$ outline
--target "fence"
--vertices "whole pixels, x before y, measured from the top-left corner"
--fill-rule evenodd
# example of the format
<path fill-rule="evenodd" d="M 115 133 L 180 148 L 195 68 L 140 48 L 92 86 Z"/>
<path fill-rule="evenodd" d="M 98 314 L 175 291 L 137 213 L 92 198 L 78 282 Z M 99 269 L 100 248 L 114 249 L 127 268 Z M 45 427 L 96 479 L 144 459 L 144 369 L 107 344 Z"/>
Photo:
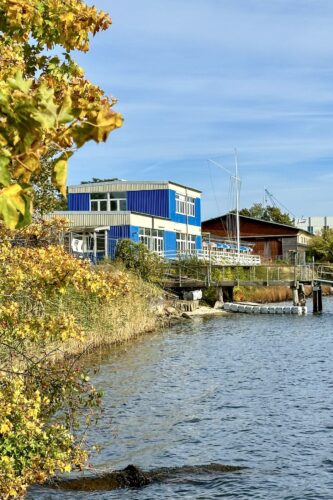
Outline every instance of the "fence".
<path fill-rule="evenodd" d="M 216 249 L 211 249 L 205 248 L 201 250 L 193 250 L 185 252 L 171 251 L 167 251 L 157 252 L 162 258 L 167 259 L 176 260 L 189 258 L 193 258 L 205 262 L 218 265 L 233 266 L 239 265 L 242 266 L 257 266 L 261 264 L 260 256 L 256 255 L 252 255 L 249 253 L 238 253 L 237 250 L 232 250 L 220 251 Z"/>

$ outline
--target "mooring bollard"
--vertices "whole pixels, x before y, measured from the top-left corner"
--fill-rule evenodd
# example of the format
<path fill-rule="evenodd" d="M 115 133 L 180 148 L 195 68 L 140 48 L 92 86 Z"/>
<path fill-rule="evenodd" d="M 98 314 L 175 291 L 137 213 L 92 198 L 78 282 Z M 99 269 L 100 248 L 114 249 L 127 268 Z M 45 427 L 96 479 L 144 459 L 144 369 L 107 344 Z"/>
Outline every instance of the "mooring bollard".
<path fill-rule="evenodd" d="M 313 286 L 312 290 L 313 300 L 313 313 L 317 313 L 322 312 L 322 291 L 320 283 L 314 283 Z"/>

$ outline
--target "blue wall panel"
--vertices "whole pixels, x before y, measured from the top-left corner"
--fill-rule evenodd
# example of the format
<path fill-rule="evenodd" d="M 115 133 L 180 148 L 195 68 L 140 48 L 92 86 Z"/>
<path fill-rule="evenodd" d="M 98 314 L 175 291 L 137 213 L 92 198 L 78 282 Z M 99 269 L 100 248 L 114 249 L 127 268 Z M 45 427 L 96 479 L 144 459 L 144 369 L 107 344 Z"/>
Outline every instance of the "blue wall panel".
<path fill-rule="evenodd" d="M 196 250 L 201 250 L 202 248 L 202 237 L 200 236 L 196 236 Z"/>
<path fill-rule="evenodd" d="M 68 210 L 71 211 L 89 211 L 90 209 L 90 194 L 88 193 L 69 193 L 68 196 Z"/>
<path fill-rule="evenodd" d="M 202 227 L 201 226 L 201 200 L 200 198 L 196 198 L 195 201 L 195 217 L 193 225 Z"/>
<path fill-rule="evenodd" d="M 109 258 L 113 259 L 115 256 L 116 246 L 119 239 L 130 239 L 130 228 L 129 224 L 124 226 L 112 226 L 108 231 L 108 254 Z"/>
<path fill-rule="evenodd" d="M 137 226 L 133 226 L 131 225 L 130 227 L 129 238 L 133 241 L 137 243 L 141 242 L 140 241 L 139 236 L 139 227 Z"/>
<path fill-rule="evenodd" d="M 187 219 L 186 215 L 182 214 L 176 213 L 176 191 L 170 189 L 169 193 L 170 215 L 171 220 L 175 222 L 186 224 L 186 219 Z M 195 198 L 195 217 L 188 216 L 188 225 L 201 226 L 201 198 Z"/>
<path fill-rule="evenodd" d="M 158 216 L 160 217 L 169 218 L 169 203 L 168 190 L 144 190 L 140 191 L 127 191 L 127 210 L 129 211 L 141 213 Z"/>
<path fill-rule="evenodd" d="M 166 256 L 174 257 L 176 253 L 176 233 L 171 231 L 164 231 L 164 251 L 166 252 Z"/>

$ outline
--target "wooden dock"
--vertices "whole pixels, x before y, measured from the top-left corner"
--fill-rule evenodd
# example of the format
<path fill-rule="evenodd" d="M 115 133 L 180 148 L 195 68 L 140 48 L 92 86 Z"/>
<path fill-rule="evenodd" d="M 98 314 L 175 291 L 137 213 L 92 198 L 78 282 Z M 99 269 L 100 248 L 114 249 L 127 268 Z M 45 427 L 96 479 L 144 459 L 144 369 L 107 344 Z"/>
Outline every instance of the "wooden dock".
<path fill-rule="evenodd" d="M 277 266 L 264 268 L 264 274 L 266 274 L 266 279 L 258 279 L 255 275 L 255 268 L 248 279 L 223 279 L 223 271 L 222 274 L 222 279 L 216 280 L 212 279 L 212 266 L 193 266 L 180 265 L 179 262 L 177 266 L 173 269 L 169 267 L 165 274 L 163 285 L 166 290 L 170 290 L 181 296 L 183 292 L 208 288 L 216 288 L 216 301 L 233 302 L 233 291 L 235 287 L 287 287 L 292 289 L 294 307 L 305 307 L 305 300 L 304 285 L 312 285 L 313 294 L 313 311 L 316 313 L 322 311 L 322 292 L 321 285 L 326 285 L 333 286 L 333 267 L 323 266 L 315 268 L 309 265 L 289 268 L 289 277 L 282 276 L 284 274 Z M 300 314 L 296 310 L 295 308 L 295 314 Z"/>

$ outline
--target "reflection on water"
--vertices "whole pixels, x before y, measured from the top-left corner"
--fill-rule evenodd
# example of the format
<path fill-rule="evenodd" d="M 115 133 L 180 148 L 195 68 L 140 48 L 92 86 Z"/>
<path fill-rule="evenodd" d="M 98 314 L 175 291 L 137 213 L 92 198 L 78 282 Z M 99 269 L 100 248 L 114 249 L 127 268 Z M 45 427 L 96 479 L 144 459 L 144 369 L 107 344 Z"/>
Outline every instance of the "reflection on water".
<path fill-rule="evenodd" d="M 177 466 L 220 462 L 251 467 L 246 472 L 217 476 L 183 477 L 139 490 L 92 493 L 58 493 L 36 488 L 28 495 L 30 499 L 78 498 L 121 499 L 213 499 L 221 497 L 243 499 L 333 499 L 333 377 L 332 346 L 333 303 L 329 298 L 324 301 L 324 314 L 317 316 L 310 314 L 306 317 L 234 315 L 206 320 L 196 319 L 159 334 L 142 338 L 134 343 L 100 356 L 90 356 L 90 366 L 101 365 L 95 380 L 96 385 L 104 390 L 104 410 L 101 422 L 90 432 L 89 441 L 103 445 L 100 454 L 93 457 L 92 462 L 98 468 L 121 468 L 132 462 L 145 469 L 166 466 Z"/>

